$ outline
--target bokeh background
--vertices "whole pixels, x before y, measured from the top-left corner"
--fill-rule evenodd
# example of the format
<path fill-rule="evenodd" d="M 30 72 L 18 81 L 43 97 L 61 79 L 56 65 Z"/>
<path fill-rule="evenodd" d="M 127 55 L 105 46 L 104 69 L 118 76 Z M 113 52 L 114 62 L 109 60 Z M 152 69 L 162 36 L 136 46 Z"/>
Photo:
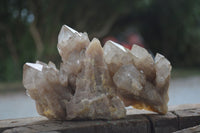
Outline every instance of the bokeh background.
<path fill-rule="evenodd" d="M 23 64 L 26 62 L 35 62 L 36 60 L 40 60 L 46 62 L 50 60 L 56 63 L 59 69 L 59 63 L 61 60 L 57 50 L 57 38 L 59 31 L 63 24 L 65 24 L 81 32 L 87 32 L 90 38 L 96 37 L 100 39 L 102 43 L 107 39 L 110 38 L 120 43 L 129 45 L 127 41 L 129 36 L 133 34 L 140 38 L 142 45 L 150 51 L 153 56 L 158 52 L 162 54 L 169 59 L 173 67 L 172 76 L 172 85 L 174 84 L 183 85 L 178 87 L 174 86 L 170 88 L 181 88 L 178 91 L 184 86 L 190 85 L 187 91 L 191 91 L 191 86 L 196 85 L 196 91 L 199 92 L 200 58 L 200 0 L 83 0 L 85 1 L 77 0 L 1 0 L 0 3 L 0 86 L 0 108 L 2 109 L 8 107 L 9 105 L 2 101 L 9 97 L 13 98 L 17 95 L 10 96 L 7 92 L 12 93 L 16 90 L 21 90 L 24 94 L 24 89 L 21 83 L 22 78 Z M 195 79 L 183 79 L 184 77 L 191 77 Z M 176 78 L 182 78 L 177 82 L 175 82 Z M 17 99 L 13 99 L 9 104 L 10 104 Z M 171 92 L 171 94 L 175 95 L 175 92 Z M 8 110 L 12 110 L 12 108 L 8 108 Z M 191 92 L 191 97 L 194 97 Z M 195 101 L 198 102 L 199 98 Z M 17 97 L 22 97 L 21 95 Z M 21 108 L 26 108 L 25 106 Z"/>

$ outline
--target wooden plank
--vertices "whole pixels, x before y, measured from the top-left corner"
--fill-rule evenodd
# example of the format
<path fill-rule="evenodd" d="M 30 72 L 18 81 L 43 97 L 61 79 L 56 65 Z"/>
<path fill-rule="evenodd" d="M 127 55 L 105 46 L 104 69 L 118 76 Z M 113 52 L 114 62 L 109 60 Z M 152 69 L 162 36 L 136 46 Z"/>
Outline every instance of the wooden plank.
<path fill-rule="evenodd" d="M 152 127 L 152 131 L 150 132 L 157 133 L 170 133 L 174 131 L 177 131 L 178 129 L 178 120 L 177 116 L 170 112 L 169 112 L 165 115 L 160 115 L 156 114 L 146 115 L 149 119 L 151 122 Z"/>
<path fill-rule="evenodd" d="M 200 108 L 200 104 L 181 104 L 183 105 L 169 106 L 169 109 L 167 110 L 172 111 L 182 110 L 195 109 Z"/>
<path fill-rule="evenodd" d="M 0 132 L 4 131 L 3 130 L 15 127 L 25 126 L 30 125 L 36 123 L 42 123 L 47 121 L 47 118 L 43 117 L 30 117 L 28 118 L 14 119 L 0 120 Z"/>
<path fill-rule="evenodd" d="M 197 126 L 188 128 L 174 132 L 175 133 L 200 133 L 200 125 Z"/>
<path fill-rule="evenodd" d="M 150 133 L 150 125 L 148 119 L 143 116 L 139 115 L 135 116 L 129 116 L 125 119 L 116 120 L 108 121 L 99 120 L 91 121 L 43 121 L 43 123 L 39 121 L 38 122 L 30 123 L 29 125 L 25 126 L 16 127 L 14 128 L 5 130 L 3 133 L 21 133 L 25 132 L 34 133 L 43 132 L 47 133 L 51 132 L 74 133 L 74 132 L 79 133 L 94 133 L 92 132 L 99 133 L 103 133 L 101 132 L 108 133 L 119 133 L 123 132 L 130 133 L 134 132 L 135 133 Z"/>
<path fill-rule="evenodd" d="M 161 115 L 147 111 L 132 110 L 130 109 L 128 110 L 127 117 L 124 119 L 107 121 L 105 120 L 78 121 L 56 121 L 48 120 L 44 117 L 38 117 L 18 119 L 0 120 L 0 132 L 9 133 L 22 133 L 29 132 L 36 133 L 34 132 L 51 133 L 68 132 L 70 133 L 75 132 L 80 133 L 78 132 L 88 133 L 93 132 L 98 133 L 102 132 L 109 133 L 118 133 L 123 132 L 130 133 L 128 132 L 141 133 L 139 132 L 146 133 L 160 133 L 160 132 L 164 133 L 173 132 L 181 129 L 186 128 L 197 125 L 200 125 L 200 107 L 195 105 L 185 106 L 177 107 L 175 111 L 169 112 L 165 115 Z"/>
<path fill-rule="evenodd" d="M 174 113 L 178 116 L 179 122 L 179 129 L 182 129 L 192 127 L 198 125 L 200 125 L 200 108 L 195 109 L 181 110 L 174 111 Z"/>

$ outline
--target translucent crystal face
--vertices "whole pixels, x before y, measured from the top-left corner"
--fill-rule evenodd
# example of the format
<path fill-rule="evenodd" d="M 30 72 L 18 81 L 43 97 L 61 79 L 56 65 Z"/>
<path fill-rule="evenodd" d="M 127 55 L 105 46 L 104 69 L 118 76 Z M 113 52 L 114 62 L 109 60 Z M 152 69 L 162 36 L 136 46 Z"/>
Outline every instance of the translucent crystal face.
<path fill-rule="evenodd" d="M 132 50 L 131 48 L 131 52 L 133 56 L 134 64 L 139 70 L 143 71 L 145 75 L 148 80 L 154 80 L 156 75 L 155 67 L 155 63 L 152 57 L 145 48 L 143 48 L 137 45 L 133 45 Z"/>
<path fill-rule="evenodd" d="M 127 49 L 123 47 L 119 44 L 116 43 L 112 41 L 107 41 L 104 46 L 103 48 L 104 52 L 104 57 L 105 61 L 108 66 L 111 76 L 115 75 L 114 74 L 122 65 L 132 63 L 133 59 L 133 57 L 128 49 Z"/>
<path fill-rule="evenodd" d="M 105 42 L 108 44 L 108 43 L 112 44 L 120 49 L 125 52 L 127 52 L 127 51 L 124 47 L 117 43 L 109 40 L 110 41 Z"/>
<path fill-rule="evenodd" d="M 42 71 L 43 65 L 39 64 L 31 63 L 26 63 L 26 65 L 35 69 L 39 71 Z"/>
<path fill-rule="evenodd" d="M 147 50 L 141 47 L 134 45 L 131 50 L 129 50 L 112 41 L 107 41 L 102 49 L 102 47 L 99 40 L 95 38 L 90 42 L 86 33 L 80 33 L 65 25 L 61 29 L 58 38 L 58 43 L 57 47 L 62 59 L 59 70 L 51 61 L 47 64 L 39 61 L 35 63 L 27 63 L 24 65 L 23 76 L 23 83 L 30 97 L 35 100 L 38 113 L 50 119 L 60 119 L 64 120 L 79 119 L 118 119 L 126 116 L 126 111 L 125 106 L 132 106 L 136 108 L 151 110 L 163 114 L 167 113 L 168 91 L 171 69 L 170 63 L 164 56 L 157 54 L 154 60 Z"/>
<path fill-rule="evenodd" d="M 85 33 L 79 33 L 73 29 L 65 25 L 63 25 L 59 34 L 58 39 L 58 44 L 57 46 L 59 53 L 60 54 L 63 61 L 64 62 L 68 61 L 70 59 L 68 59 L 71 53 L 77 53 L 79 54 L 82 49 L 86 48 L 89 44 L 90 40 L 89 42 L 88 35 Z"/>

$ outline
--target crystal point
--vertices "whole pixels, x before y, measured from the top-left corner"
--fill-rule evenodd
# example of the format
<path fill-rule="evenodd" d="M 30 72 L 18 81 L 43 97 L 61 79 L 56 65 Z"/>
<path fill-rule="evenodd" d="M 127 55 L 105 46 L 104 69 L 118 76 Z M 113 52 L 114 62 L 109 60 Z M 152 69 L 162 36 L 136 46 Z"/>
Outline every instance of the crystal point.
<path fill-rule="evenodd" d="M 147 79 L 152 80 L 155 78 L 156 74 L 155 68 L 154 64 L 155 65 L 154 61 L 152 57 L 145 48 L 143 48 L 137 45 L 133 45 L 132 50 L 131 48 L 131 52 L 133 56 L 134 64 L 138 69 L 143 71 L 147 78 Z"/>
<path fill-rule="evenodd" d="M 104 52 L 104 57 L 106 64 L 107 64 L 111 74 L 113 76 L 116 71 L 124 64 L 127 64 L 132 63 L 133 58 L 130 52 L 119 44 L 116 43 L 112 41 L 107 41 L 104 46 L 103 48 Z"/>
<path fill-rule="evenodd" d="M 88 35 L 85 33 L 79 33 L 71 28 L 65 25 L 61 28 L 61 30 L 58 37 L 58 44 L 57 46 L 59 53 L 60 54 L 63 61 L 64 62 L 66 62 L 68 59 L 70 55 L 71 54 L 75 53 L 79 53 L 82 49 L 84 49 L 88 46 L 90 41 L 89 40 Z"/>

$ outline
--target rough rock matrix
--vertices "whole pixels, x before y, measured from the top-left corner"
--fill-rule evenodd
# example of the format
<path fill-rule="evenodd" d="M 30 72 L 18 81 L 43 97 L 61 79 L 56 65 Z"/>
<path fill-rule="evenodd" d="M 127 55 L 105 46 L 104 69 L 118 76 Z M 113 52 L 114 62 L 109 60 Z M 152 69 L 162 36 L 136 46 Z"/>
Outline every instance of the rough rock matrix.
<path fill-rule="evenodd" d="M 89 39 L 87 33 L 80 33 L 65 25 L 64 25 L 61 30 L 58 37 L 58 43 L 57 47 L 62 59 L 62 63 L 60 65 L 60 70 L 57 69 L 55 65 L 51 61 L 47 64 L 39 61 L 35 63 L 27 63 L 24 65 L 23 76 L 23 84 L 31 98 L 35 100 L 38 113 L 50 119 L 68 120 L 75 119 L 118 119 L 126 117 L 126 106 L 132 106 L 139 109 L 145 109 L 163 114 L 167 112 L 168 95 L 168 91 L 171 69 L 170 62 L 165 57 L 158 53 L 153 60 L 152 56 L 147 51 L 147 50 L 139 46 L 135 45 L 129 50 L 114 42 L 110 41 L 106 42 L 103 48 L 102 47 L 99 40 L 95 38 L 91 41 Z"/>

